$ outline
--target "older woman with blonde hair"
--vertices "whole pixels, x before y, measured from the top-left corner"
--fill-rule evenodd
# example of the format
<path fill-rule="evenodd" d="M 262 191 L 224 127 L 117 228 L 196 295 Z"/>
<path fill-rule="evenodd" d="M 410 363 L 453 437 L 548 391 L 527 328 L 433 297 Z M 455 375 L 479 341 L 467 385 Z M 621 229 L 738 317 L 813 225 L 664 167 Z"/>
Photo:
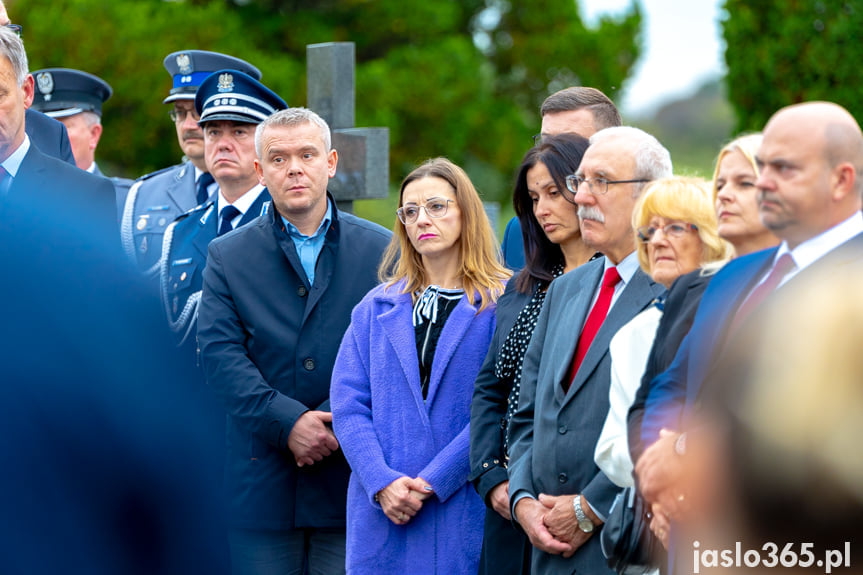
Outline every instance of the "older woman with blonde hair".
<path fill-rule="evenodd" d="M 720 238 L 709 183 L 701 179 L 677 177 L 651 182 L 636 204 L 633 214 L 633 226 L 637 235 L 637 254 L 641 267 L 655 281 L 669 288 L 676 279 L 707 264 L 727 261 L 733 254 L 731 244 Z M 598 467 L 614 482 L 623 487 L 632 485 L 633 462 L 628 451 L 626 421 L 628 412 L 641 382 L 662 314 L 662 301 L 641 313 L 620 329 L 611 341 L 612 373 L 610 392 L 610 410 L 596 447 L 595 458 Z"/>
<path fill-rule="evenodd" d="M 498 245 L 477 193 L 463 169 L 439 157 L 418 167 L 402 182 L 395 232 L 380 268 L 383 283 L 371 291 L 354 309 L 335 364 L 330 393 L 334 430 L 352 470 L 347 499 L 347 572 L 356 574 L 449 573 L 476 573 L 482 540 L 484 504 L 468 481 L 470 406 L 474 383 L 494 332 L 496 303 L 510 274 L 500 263 Z"/>

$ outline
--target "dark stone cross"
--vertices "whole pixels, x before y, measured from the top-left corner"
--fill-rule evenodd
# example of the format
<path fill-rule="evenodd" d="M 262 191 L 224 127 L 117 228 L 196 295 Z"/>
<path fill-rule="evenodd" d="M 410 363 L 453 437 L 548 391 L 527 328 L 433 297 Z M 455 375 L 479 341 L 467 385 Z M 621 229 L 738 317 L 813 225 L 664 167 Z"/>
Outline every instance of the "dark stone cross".
<path fill-rule="evenodd" d="M 339 209 L 352 212 L 353 200 L 387 198 L 389 182 L 389 128 L 355 128 L 355 45 L 351 42 L 333 42 L 307 45 L 307 106 L 326 120 L 332 130 L 333 146 L 338 152 L 339 158 L 336 176 L 330 180 L 328 188 L 335 198 Z"/>

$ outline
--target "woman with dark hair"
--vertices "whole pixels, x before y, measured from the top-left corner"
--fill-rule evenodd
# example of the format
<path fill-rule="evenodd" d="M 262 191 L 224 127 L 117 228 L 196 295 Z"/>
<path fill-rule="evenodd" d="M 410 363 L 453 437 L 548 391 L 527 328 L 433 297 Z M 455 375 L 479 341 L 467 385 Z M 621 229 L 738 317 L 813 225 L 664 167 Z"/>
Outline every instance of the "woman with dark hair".
<path fill-rule="evenodd" d="M 530 544 L 525 534 L 511 524 L 507 472 L 508 422 L 517 407 L 522 363 L 549 285 L 553 279 L 587 262 L 595 253 L 582 242 L 576 208 L 565 184 L 566 176 L 576 172 L 589 141 L 576 135 L 547 136 L 525 155 L 516 179 L 513 203 L 523 231 L 526 263 L 498 301 L 496 330 L 482 369 L 476 381 L 471 409 L 471 480 L 487 506 L 482 553 L 479 572 L 498 575 L 530 573 Z"/>
<path fill-rule="evenodd" d="M 420 166 L 408 175 L 401 186 L 395 231 L 380 268 L 382 284 L 370 291 L 353 311 L 335 363 L 330 393 L 334 431 L 352 471 L 347 496 L 347 574 L 441 573 L 467 575 L 476 573 L 482 540 L 482 502 L 468 481 L 470 404 L 473 386 L 495 328 L 495 305 L 511 273 L 501 265 L 498 244 L 479 197 L 465 172 L 448 160 L 439 157 Z"/>

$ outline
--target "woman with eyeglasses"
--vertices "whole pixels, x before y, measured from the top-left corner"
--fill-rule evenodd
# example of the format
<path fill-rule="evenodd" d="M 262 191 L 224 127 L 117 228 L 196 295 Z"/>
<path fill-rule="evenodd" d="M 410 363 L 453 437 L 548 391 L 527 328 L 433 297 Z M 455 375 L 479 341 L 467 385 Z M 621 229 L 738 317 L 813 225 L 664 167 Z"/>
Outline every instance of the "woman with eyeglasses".
<path fill-rule="evenodd" d="M 649 184 L 637 202 L 633 212 L 633 227 L 636 231 L 638 260 L 643 270 L 668 289 L 681 276 L 708 264 L 727 261 L 732 255 L 732 246 L 719 236 L 716 216 L 708 183 L 701 179 L 677 177 L 655 181 Z M 633 486 L 633 462 L 630 456 L 627 439 L 627 414 L 641 383 L 663 313 L 664 300 L 660 300 L 627 323 L 612 338 L 609 349 L 612 360 L 609 396 L 609 411 L 595 450 L 595 462 L 608 478 L 621 487 Z"/>
<path fill-rule="evenodd" d="M 751 134 L 736 138 L 723 147 L 718 156 L 713 179 L 712 196 L 717 217 L 719 235 L 733 246 L 734 258 L 777 245 L 779 241 L 761 222 L 758 214 L 756 181 L 760 175 L 755 157 L 762 140 L 761 134 Z M 646 402 L 652 379 L 670 366 L 679 347 L 691 326 L 702 295 L 713 276 L 725 262 L 716 262 L 679 278 L 667 293 L 664 315 L 657 328 L 655 344 L 651 352 L 638 390 L 627 417 L 628 443 L 631 460 L 635 463 L 648 446 L 642 443 L 641 434 Z M 667 546 L 670 521 L 660 508 L 654 506 L 652 528 Z"/>
<path fill-rule="evenodd" d="M 576 171 L 589 142 L 578 135 L 545 136 L 525 155 L 516 177 L 513 201 L 524 239 L 526 264 L 508 286 L 497 307 L 497 328 L 485 362 L 476 381 L 471 412 L 471 480 L 486 504 L 483 549 L 479 573 L 500 575 L 530 573 L 530 545 L 525 534 L 511 522 L 508 486 L 507 463 L 508 439 L 507 424 L 517 406 L 522 362 L 549 284 L 556 277 L 588 261 L 595 253 L 582 242 L 575 205 L 571 201 L 572 195 L 566 188 L 566 177 Z"/>
<path fill-rule="evenodd" d="M 383 284 L 372 290 L 354 309 L 335 364 L 330 394 L 335 434 L 352 469 L 347 498 L 347 572 L 355 574 L 476 573 L 482 537 L 483 503 L 468 481 L 470 405 L 474 382 L 494 332 L 496 303 L 510 274 L 500 263 L 499 247 L 479 197 L 465 172 L 445 158 L 428 161 L 410 173 L 402 183 L 393 238 L 379 269 Z"/>

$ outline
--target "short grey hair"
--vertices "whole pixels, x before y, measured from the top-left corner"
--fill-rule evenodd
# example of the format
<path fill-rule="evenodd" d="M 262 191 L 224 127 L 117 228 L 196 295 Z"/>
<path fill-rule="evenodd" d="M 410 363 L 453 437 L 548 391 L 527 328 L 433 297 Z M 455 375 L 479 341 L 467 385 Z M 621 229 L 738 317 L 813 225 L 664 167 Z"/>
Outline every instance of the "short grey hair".
<path fill-rule="evenodd" d="M 15 32 L 3 26 L 0 26 L 0 53 L 10 61 L 15 74 L 16 80 L 19 86 L 23 86 L 29 74 L 27 55 L 22 41 Z"/>
<path fill-rule="evenodd" d="M 301 107 L 295 107 L 278 111 L 272 114 L 257 126 L 255 134 L 255 147 L 258 157 L 262 159 L 262 147 L 263 133 L 268 127 L 275 126 L 291 127 L 306 123 L 311 123 L 319 128 L 327 153 L 332 149 L 332 142 L 330 129 L 326 121 L 313 111 L 309 109 Z"/>
<path fill-rule="evenodd" d="M 655 180 L 673 177 L 673 168 L 670 153 L 655 137 L 637 128 L 628 126 L 620 126 L 603 129 L 592 135 L 589 140 L 591 146 L 607 140 L 619 138 L 625 140 L 627 145 L 631 148 L 635 161 L 635 168 L 634 179 L 640 179 Z M 637 187 L 639 194 L 644 185 L 643 184 Z"/>

